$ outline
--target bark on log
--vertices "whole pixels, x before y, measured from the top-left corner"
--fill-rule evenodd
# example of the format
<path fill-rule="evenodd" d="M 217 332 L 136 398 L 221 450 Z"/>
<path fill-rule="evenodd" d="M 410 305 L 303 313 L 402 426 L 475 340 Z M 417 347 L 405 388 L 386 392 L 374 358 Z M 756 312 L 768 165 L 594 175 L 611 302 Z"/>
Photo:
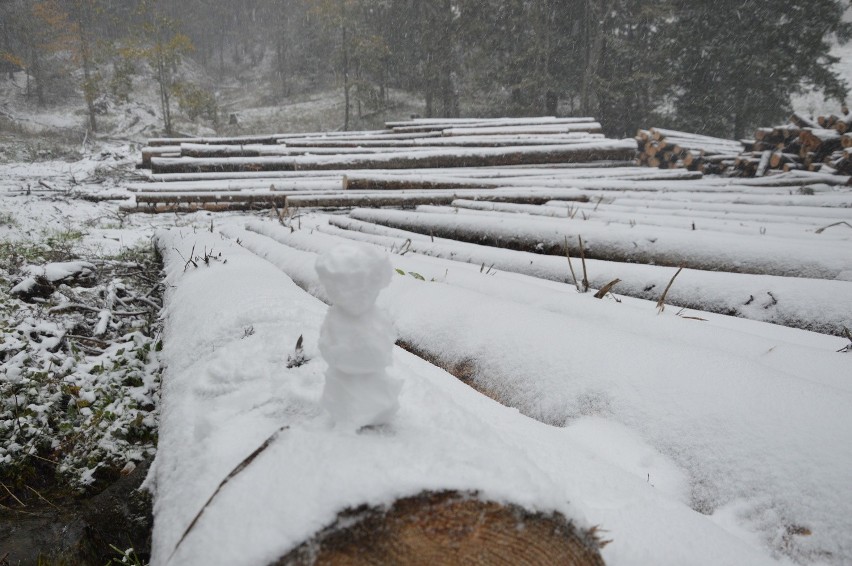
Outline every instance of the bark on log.
<path fill-rule="evenodd" d="M 489 189 L 485 191 L 435 191 L 404 193 L 388 191 L 375 193 L 287 194 L 277 193 L 251 194 L 231 193 L 224 196 L 220 193 L 174 193 L 162 192 L 142 193 L 136 194 L 136 203 L 122 206 L 121 210 L 125 212 L 159 213 L 202 210 L 213 211 L 240 210 L 257 210 L 273 208 L 297 208 L 410 207 L 421 205 L 447 205 L 459 198 L 498 202 L 541 205 L 555 198 L 566 201 L 589 202 L 589 197 L 584 194 L 569 194 L 564 191 L 504 191 Z"/>
<path fill-rule="evenodd" d="M 250 144 L 244 145 L 220 145 L 185 143 L 179 146 L 179 155 L 184 157 L 207 158 L 251 157 L 274 156 L 327 155 L 386 153 L 391 153 L 404 151 L 408 152 L 428 149 L 419 147 L 357 147 L 341 147 L 332 145 L 327 147 L 301 147 L 281 144 L 273 145 Z"/>
<path fill-rule="evenodd" d="M 386 564 L 429 566 L 440 564 L 495 565 L 500 564 L 530 565 L 600 566 L 604 564 L 599 552 L 601 544 L 594 531 L 579 531 L 561 515 L 532 513 L 514 505 L 477 500 L 476 495 L 446 492 L 425 492 L 413 497 L 397 500 L 389 509 L 363 506 L 340 513 L 337 521 L 274 563 L 278 566 L 317 564 L 332 566 L 362 566 Z"/>

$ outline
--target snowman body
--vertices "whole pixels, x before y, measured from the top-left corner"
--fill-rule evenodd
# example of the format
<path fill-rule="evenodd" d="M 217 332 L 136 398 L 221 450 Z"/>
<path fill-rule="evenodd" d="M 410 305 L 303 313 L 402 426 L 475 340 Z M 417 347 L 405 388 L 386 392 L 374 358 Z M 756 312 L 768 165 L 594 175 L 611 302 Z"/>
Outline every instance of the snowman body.
<path fill-rule="evenodd" d="M 386 423 L 397 411 L 401 381 L 390 376 L 386 370 L 392 363 L 395 332 L 389 316 L 375 304 L 379 292 L 390 283 L 392 269 L 387 255 L 376 248 L 346 244 L 331 249 L 317 259 L 316 269 L 332 304 L 320 330 L 319 349 L 328 366 L 321 404 L 337 425 L 358 428 Z"/>

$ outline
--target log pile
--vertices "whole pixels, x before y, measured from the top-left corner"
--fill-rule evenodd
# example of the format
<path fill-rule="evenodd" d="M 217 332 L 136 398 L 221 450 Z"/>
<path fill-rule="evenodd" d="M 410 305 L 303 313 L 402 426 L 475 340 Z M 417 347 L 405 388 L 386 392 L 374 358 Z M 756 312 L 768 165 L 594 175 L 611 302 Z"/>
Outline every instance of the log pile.
<path fill-rule="evenodd" d="M 636 140 L 639 146 L 639 161 L 644 165 L 666 169 L 683 168 L 709 174 L 717 174 L 726 171 L 744 149 L 743 144 L 736 141 L 672 130 L 652 128 L 648 130 L 639 130 Z"/>
<path fill-rule="evenodd" d="M 467 119 L 419 119 L 387 123 L 384 130 L 348 132 L 258 135 L 223 138 L 152 138 L 142 150 L 141 168 L 150 168 L 152 183 L 127 187 L 135 193 L 135 201 L 123 210 L 152 212 L 208 210 L 237 210 L 307 206 L 347 207 L 356 206 L 413 206 L 419 204 L 448 204 L 455 198 L 492 198 L 487 193 L 493 188 L 535 186 L 538 175 L 549 178 L 545 186 L 551 189 L 561 187 L 559 179 L 590 178 L 598 176 L 592 168 L 623 169 L 625 177 L 648 176 L 635 167 L 635 140 L 614 140 L 603 137 L 600 123 L 589 117 L 566 118 L 538 117 L 534 118 Z M 497 201 L 515 197 L 520 202 L 544 202 L 546 198 L 524 193 L 497 196 Z M 354 170 L 365 175 L 367 181 L 356 185 L 348 180 Z M 379 186 L 372 180 L 378 175 L 392 176 Z"/>
<path fill-rule="evenodd" d="M 640 148 L 640 161 L 643 165 L 662 168 L 684 168 L 710 174 L 721 174 L 740 177 L 760 177 L 777 173 L 798 170 L 822 173 L 848 175 L 852 173 L 852 114 L 845 108 L 843 115 L 818 116 L 815 120 L 795 112 L 788 123 L 771 127 L 762 127 L 755 130 L 753 139 L 738 142 L 694 134 L 654 128 L 639 131 L 636 138 Z"/>

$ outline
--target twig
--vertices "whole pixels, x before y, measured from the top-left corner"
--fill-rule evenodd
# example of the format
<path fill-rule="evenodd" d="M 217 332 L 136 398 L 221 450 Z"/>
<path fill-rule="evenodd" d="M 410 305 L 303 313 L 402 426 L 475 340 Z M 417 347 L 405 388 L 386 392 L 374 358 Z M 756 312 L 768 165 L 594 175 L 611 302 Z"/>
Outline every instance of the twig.
<path fill-rule="evenodd" d="M 12 499 L 14 499 L 19 505 L 23 507 L 27 507 L 27 505 L 25 504 L 11 492 L 4 482 L 0 482 L 0 486 L 2 486 Z"/>
<path fill-rule="evenodd" d="M 185 262 L 184 271 L 186 271 L 191 263 L 197 269 L 198 265 L 193 259 L 195 247 L 195 243 L 193 246 L 188 260 L 185 259 L 181 252 L 177 248 L 173 248 L 178 254 Z"/>
<path fill-rule="evenodd" d="M 621 280 L 617 278 L 610 282 L 605 285 L 595 293 L 594 298 L 602 299 L 610 292 L 613 287 L 621 281 Z"/>
<path fill-rule="evenodd" d="M 665 304 L 664 303 L 668 292 L 675 280 L 684 267 L 682 265 L 673 276 L 664 290 L 661 296 L 656 305 L 659 314 L 663 312 L 665 308 Z"/>
<path fill-rule="evenodd" d="M 45 502 L 52 507 L 58 510 L 59 509 L 57 506 L 47 499 L 40 493 L 36 490 L 28 485 L 24 486 L 31 491 L 36 494 L 37 497 Z"/>
<path fill-rule="evenodd" d="M 60 314 L 68 311 L 77 310 L 87 312 L 92 312 L 101 313 L 103 309 L 87 306 L 89 305 L 77 304 L 69 304 L 59 305 L 48 310 L 48 314 Z M 141 316 L 150 313 L 146 310 L 140 311 L 114 311 L 110 313 L 115 316 Z"/>
<path fill-rule="evenodd" d="M 160 305 L 151 300 L 146 297 L 142 297 L 135 295 L 130 295 L 130 301 L 136 301 L 144 303 L 153 308 L 158 310 L 162 308 Z"/>
<path fill-rule="evenodd" d="M 69 303 L 50 308 L 48 311 L 49 314 L 59 314 L 70 311 L 75 311 L 93 312 L 100 313 L 101 309 L 82 304 L 74 303 Z"/>
<path fill-rule="evenodd" d="M 220 483 L 216 489 L 202 507 L 186 529 L 170 555 L 169 560 L 173 557 L 182 543 L 200 519 L 213 500 L 225 485 L 232 479 L 246 468 L 264 451 L 272 444 L 283 431 L 289 429 L 289 425 L 284 425 L 267 438 L 264 442 L 233 469 Z"/>
<path fill-rule="evenodd" d="M 98 339 L 84 336 L 72 335 L 65 334 L 65 338 L 91 344 L 102 349 L 105 349 L 109 347 L 108 343 Z"/>
<path fill-rule="evenodd" d="M 845 225 L 850 228 L 852 228 L 852 225 L 845 221 L 839 221 L 820 228 L 815 231 L 816 234 L 820 234 L 825 230 L 832 227 L 841 225 Z"/>
<path fill-rule="evenodd" d="M 57 191 L 57 189 L 52 186 L 45 181 L 41 179 L 38 182 L 38 184 L 52 191 Z"/>
<path fill-rule="evenodd" d="M 583 292 L 587 292 L 589 289 L 589 282 L 587 277 L 587 273 L 584 248 L 582 237 L 578 235 L 582 265 L 583 269 L 583 278 L 582 282 L 583 286 Z"/>
<path fill-rule="evenodd" d="M 568 244 L 567 235 L 565 238 L 565 250 L 566 256 L 573 281 L 578 293 L 582 292 L 579 284 L 576 277 L 571 260 L 569 248 Z"/>

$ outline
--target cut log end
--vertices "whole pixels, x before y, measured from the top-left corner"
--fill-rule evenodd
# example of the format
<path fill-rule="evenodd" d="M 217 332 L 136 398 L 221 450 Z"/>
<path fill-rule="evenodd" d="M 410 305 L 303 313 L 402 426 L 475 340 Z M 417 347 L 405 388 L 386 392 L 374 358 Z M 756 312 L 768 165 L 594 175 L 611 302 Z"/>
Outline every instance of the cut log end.
<path fill-rule="evenodd" d="M 341 566 L 356 566 L 398 564 L 430 566 L 437 564 L 489 565 L 494 564 L 535 565 L 596 566 L 604 564 L 599 552 L 602 545 L 594 530 L 580 531 L 560 514 L 531 513 L 515 505 L 483 501 L 474 494 L 446 492 L 424 492 L 416 496 L 398 500 L 389 508 L 364 506 L 341 513 L 333 524 L 276 562 L 277 566 L 311 564 Z"/>

